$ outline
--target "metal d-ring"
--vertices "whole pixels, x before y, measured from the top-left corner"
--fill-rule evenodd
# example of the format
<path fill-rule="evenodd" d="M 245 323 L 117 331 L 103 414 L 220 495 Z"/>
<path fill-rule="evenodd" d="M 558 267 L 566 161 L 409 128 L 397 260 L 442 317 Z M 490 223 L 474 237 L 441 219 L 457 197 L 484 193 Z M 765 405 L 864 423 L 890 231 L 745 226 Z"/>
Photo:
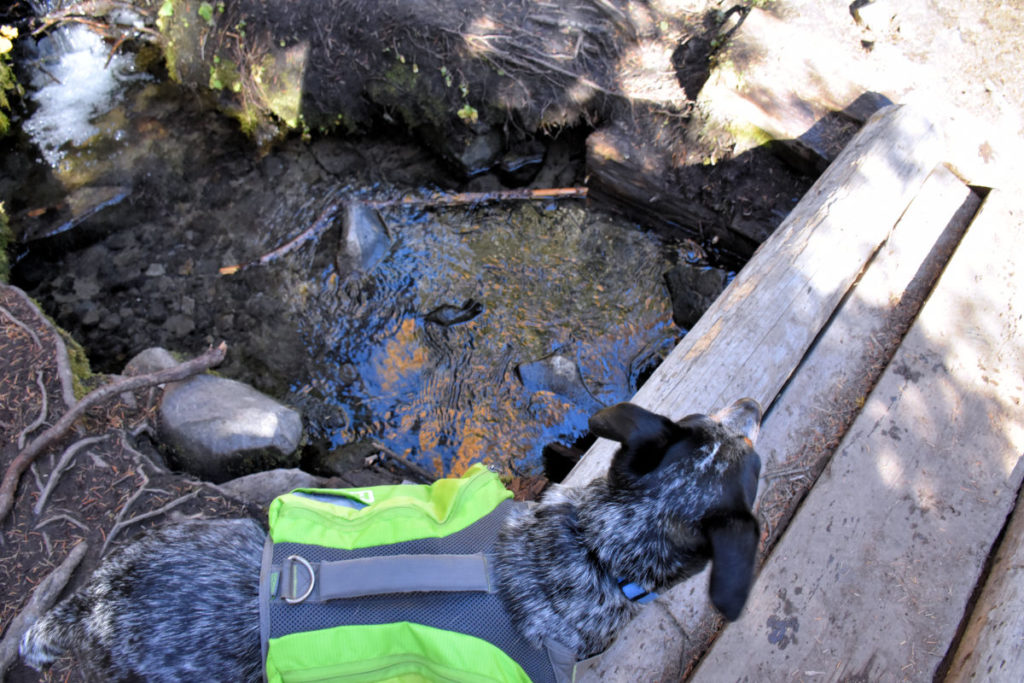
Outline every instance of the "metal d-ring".
<path fill-rule="evenodd" d="M 300 596 L 294 598 L 282 597 L 285 602 L 289 604 L 299 604 L 306 600 L 311 594 L 315 585 L 315 574 L 312 566 L 307 560 L 300 556 L 296 555 L 287 556 L 287 561 L 293 561 L 303 566 L 309 572 L 309 584 L 305 592 Z"/>

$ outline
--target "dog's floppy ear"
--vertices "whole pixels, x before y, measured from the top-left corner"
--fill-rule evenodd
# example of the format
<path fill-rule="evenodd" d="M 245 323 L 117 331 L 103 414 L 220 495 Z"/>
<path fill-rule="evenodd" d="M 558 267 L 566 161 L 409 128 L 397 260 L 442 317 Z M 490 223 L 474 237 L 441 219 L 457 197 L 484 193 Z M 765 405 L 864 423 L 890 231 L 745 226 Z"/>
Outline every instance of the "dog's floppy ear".
<path fill-rule="evenodd" d="M 713 517 L 705 522 L 705 530 L 710 541 L 712 553 L 712 565 L 710 583 L 710 599 L 721 614 L 730 621 L 736 620 L 742 611 L 752 586 L 754 567 L 759 539 L 759 531 L 756 519 L 748 511 L 737 514 Z"/>
<path fill-rule="evenodd" d="M 679 439 L 680 428 L 669 419 L 633 404 L 624 402 L 603 409 L 594 414 L 589 421 L 590 430 L 598 436 L 619 442 L 624 446 L 616 455 L 611 465 L 611 471 L 620 475 L 642 476 L 654 470 L 660 463 L 668 446 Z"/>

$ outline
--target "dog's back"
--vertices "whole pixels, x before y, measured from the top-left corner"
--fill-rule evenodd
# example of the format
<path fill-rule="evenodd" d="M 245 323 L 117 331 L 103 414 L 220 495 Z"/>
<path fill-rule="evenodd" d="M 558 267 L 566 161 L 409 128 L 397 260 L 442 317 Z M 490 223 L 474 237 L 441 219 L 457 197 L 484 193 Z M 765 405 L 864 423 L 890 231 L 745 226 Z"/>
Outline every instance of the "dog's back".
<path fill-rule="evenodd" d="M 198 520 L 159 528 L 113 553 L 97 570 L 86 586 L 41 618 L 23 637 L 20 650 L 25 662 L 36 668 L 48 665 L 59 656 L 73 652 L 83 667 L 106 681 L 135 680 L 178 682 L 188 680 L 259 681 L 261 671 L 258 608 L 258 571 L 265 533 L 254 520 Z"/>

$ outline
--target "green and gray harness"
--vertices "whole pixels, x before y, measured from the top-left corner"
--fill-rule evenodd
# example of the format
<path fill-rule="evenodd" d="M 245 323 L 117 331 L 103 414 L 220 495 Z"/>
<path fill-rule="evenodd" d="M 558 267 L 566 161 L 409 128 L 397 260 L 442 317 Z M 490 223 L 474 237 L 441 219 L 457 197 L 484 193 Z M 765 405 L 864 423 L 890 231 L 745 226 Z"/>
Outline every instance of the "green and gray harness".
<path fill-rule="evenodd" d="M 269 512 L 270 530 L 264 553 L 260 583 L 260 615 L 265 679 L 271 683 L 338 680 L 365 681 L 571 681 L 575 660 L 572 652 L 554 643 L 546 648 L 535 648 L 517 633 L 497 594 L 488 557 L 504 519 L 515 511 L 512 495 L 484 465 L 474 465 L 459 479 L 442 479 L 428 486 L 405 485 L 350 489 L 300 489 L 273 500 Z"/>

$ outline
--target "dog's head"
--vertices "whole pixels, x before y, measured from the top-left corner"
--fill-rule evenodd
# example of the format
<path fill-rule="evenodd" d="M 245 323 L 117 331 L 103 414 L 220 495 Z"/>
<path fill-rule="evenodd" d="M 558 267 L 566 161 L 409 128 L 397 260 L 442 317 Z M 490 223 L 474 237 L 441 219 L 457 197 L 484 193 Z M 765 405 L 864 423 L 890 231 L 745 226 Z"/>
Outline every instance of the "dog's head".
<path fill-rule="evenodd" d="M 712 603 L 729 621 L 738 618 L 750 591 L 759 537 L 758 525 L 752 513 L 760 470 L 760 459 L 753 446 L 760 426 L 761 406 L 752 399 L 742 399 L 713 415 L 690 415 L 676 422 L 627 402 L 602 409 L 591 418 L 590 427 L 594 434 L 623 444 L 612 460 L 608 475 L 608 487 L 622 496 L 655 501 L 656 517 L 652 533 L 659 534 L 659 545 L 665 544 L 666 563 L 675 563 L 685 575 L 688 563 L 712 561 L 710 589 Z"/>

